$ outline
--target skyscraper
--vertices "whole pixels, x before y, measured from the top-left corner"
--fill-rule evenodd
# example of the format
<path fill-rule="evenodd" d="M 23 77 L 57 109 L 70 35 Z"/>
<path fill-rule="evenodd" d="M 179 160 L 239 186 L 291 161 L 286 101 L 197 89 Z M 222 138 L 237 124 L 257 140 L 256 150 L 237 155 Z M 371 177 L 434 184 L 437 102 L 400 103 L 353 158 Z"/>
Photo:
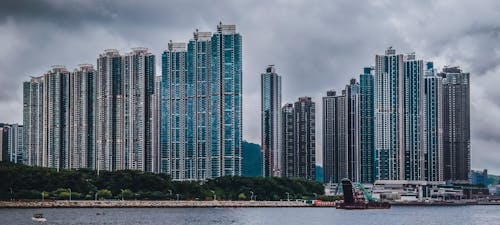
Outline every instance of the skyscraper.
<path fill-rule="evenodd" d="M 32 77 L 29 81 L 23 82 L 23 104 L 24 146 L 25 157 L 24 158 L 26 164 L 33 166 L 44 166 L 43 162 L 46 158 L 46 155 L 43 150 L 43 136 L 44 132 L 43 125 L 44 97 L 44 76 Z"/>
<path fill-rule="evenodd" d="M 204 32 L 195 32 L 186 49 L 186 44 L 176 43 L 170 43 L 168 49 L 162 54 L 162 85 L 161 106 L 162 110 L 161 121 L 161 171 L 171 174 L 175 180 L 197 180 L 229 175 L 241 175 L 241 117 L 241 78 L 242 74 L 241 45 L 241 36 L 237 33 L 234 25 L 228 25 L 218 24 L 216 33 Z"/>
<path fill-rule="evenodd" d="M 124 163 L 123 140 L 124 135 L 123 130 L 124 123 L 123 112 L 124 105 L 123 96 L 123 59 L 118 50 L 112 49 L 107 49 L 104 53 L 99 55 L 97 62 L 96 95 L 95 118 L 96 119 L 95 128 L 95 135 L 96 143 L 95 152 L 96 170 L 106 170 L 111 171 L 125 169 Z"/>
<path fill-rule="evenodd" d="M 403 153 L 401 150 L 403 134 L 402 130 L 403 126 L 401 115 L 403 110 L 403 106 L 401 102 L 403 98 L 402 92 L 403 74 L 403 54 L 396 55 L 396 50 L 389 48 L 385 51 L 385 55 L 376 55 L 375 70 L 375 123 L 376 173 L 376 179 L 389 180 L 398 180 L 404 178 L 403 169 L 401 163 L 403 159 Z"/>
<path fill-rule="evenodd" d="M 469 180 L 470 164 L 470 90 L 469 73 L 465 73 L 458 67 L 445 67 L 439 75 L 443 80 L 443 142 L 444 172 L 444 180 L 463 181 L 467 182 Z"/>
<path fill-rule="evenodd" d="M 396 55 L 396 51 L 391 48 L 387 48 L 385 55 L 376 55 L 375 78 L 375 125 L 376 165 L 377 179 L 400 180 L 421 180 L 424 168 L 424 156 L 421 143 L 423 138 L 422 131 L 422 123 L 421 116 L 423 112 L 422 104 L 423 86 L 423 60 L 416 60 L 414 52 L 403 57 L 403 54 Z"/>
<path fill-rule="evenodd" d="M 263 176 L 267 177 L 274 176 L 281 176 L 282 161 L 281 150 L 281 77 L 276 73 L 273 65 L 269 65 L 266 69 L 266 73 L 261 73 L 261 131 L 263 167 Z"/>
<path fill-rule="evenodd" d="M 346 137 L 346 168 L 347 178 L 348 178 L 355 182 L 359 182 L 360 178 L 360 143 L 359 126 L 360 112 L 359 108 L 360 96 L 360 88 L 359 83 L 357 83 L 356 79 L 351 79 L 348 85 L 346 85 L 345 91 L 346 101 L 345 105 L 346 109 Z"/>
<path fill-rule="evenodd" d="M 43 166 L 60 169 L 68 169 L 70 164 L 69 137 L 69 111 L 70 97 L 69 93 L 70 77 L 70 73 L 64 66 L 54 65 L 44 76 L 44 97 L 43 124 L 43 151 L 46 155 L 46 159 L 43 163 Z"/>
<path fill-rule="evenodd" d="M 372 73 L 373 68 L 369 67 L 365 67 L 363 72 L 360 76 L 360 80 L 359 115 L 360 143 L 360 182 L 365 183 L 372 183 L 375 181 L 374 164 L 375 153 L 374 132 L 374 77 Z"/>
<path fill-rule="evenodd" d="M 95 169 L 95 153 L 94 148 L 95 144 L 94 127 L 94 110 L 95 84 L 96 72 L 91 64 L 81 64 L 78 69 L 76 69 L 72 72 L 70 82 L 70 100 L 69 121 L 70 125 L 69 134 L 70 132 L 69 139 L 70 163 L 69 168 L 75 169 L 82 168 L 86 168 Z"/>
<path fill-rule="evenodd" d="M 162 61 L 161 114 L 161 137 L 160 160 L 160 172 L 167 173 L 171 175 L 174 180 L 186 180 L 193 179 L 193 169 L 189 167 L 193 161 L 196 162 L 199 160 L 193 160 L 193 143 L 187 143 L 186 138 L 189 135 L 193 138 L 191 134 L 186 134 L 187 128 L 186 108 L 187 106 L 186 82 L 187 72 L 187 52 L 185 43 L 175 43 L 169 42 L 168 49 L 163 52 L 162 57 Z M 186 149 L 190 149 L 192 154 L 186 153 Z M 192 99 L 189 103 L 192 111 Z M 189 128 L 192 133 L 192 126 Z M 194 121 L 191 116 L 190 121 Z M 190 88 L 192 89 L 192 79 L 191 84 Z"/>
<path fill-rule="evenodd" d="M 123 103 L 123 141 L 123 163 L 125 168 L 128 169 L 152 172 L 154 171 L 153 164 L 153 111 L 152 113 L 154 91 L 155 73 L 155 56 L 148 52 L 147 48 L 137 47 L 123 57 L 123 91 L 122 95 Z"/>
<path fill-rule="evenodd" d="M 324 181 L 327 182 L 339 183 L 344 178 L 348 178 L 347 171 L 347 132 L 346 93 L 344 89 L 341 95 L 337 95 L 335 91 L 328 91 L 326 97 L 323 97 L 323 163 L 324 177 Z"/>
<path fill-rule="evenodd" d="M 282 133 L 283 165 L 284 177 L 293 178 L 291 177 L 315 180 L 315 104 L 310 97 L 300 97 L 298 101 L 293 104 L 289 103 L 282 107 Z"/>
<path fill-rule="evenodd" d="M 217 27 L 217 32 L 213 34 L 211 41 L 211 59 L 212 63 L 211 68 L 211 98 L 210 102 L 211 110 L 211 137 L 212 141 L 211 152 L 211 177 L 216 177 L 229 175 L 233 176 L 237 175 L 241 175 L 241 156 L 242 122 L 242 39 L 240 34 L 236 32 L 236 25 L 223 25 L 221 22 Z"/>
<path fill-rule="evenodd" d="M 351 79 L 342 92 L 342 94 L 337 96 L 335 91 L 331 91 L 327 92 L 327 96 L 323 98 L 323 152 L 324 160 L 323 164 L 324 170 L 324 181 L 329 182 L 340 183 L 342 179 L 347 178 L 355 182 L 360 181 L 360 128 L 359 124 L 360 114 L 360 87 L 355 78 Z"/>
<path fill-rule="evenodd" d="M 159 164 L 160 165 L 160 145 L 161 123 L 161 106 L 160 108 L 161 102 L 161 76 L 155 76 L 155 88 L 152 107 L 153 117 L 153 129 L 152 133 L 153 137 L 152 150 L 153 148 L 152 155 L 152 161 L 153 169 L 156 174 L 160 172 Z"/>
<path fill-rule="evenodd" d="M 296 173 L 296 177 L 313 180 L 315 180 L 315 164 L 316 166 L 315 157 L 316 146 L 315 125 L 315 104 L 310 97 L 300 97 L 298 101 L 294 105 L 294 112 L 296 121 L 295 130 L 295 148 L 298 155 L 298 161 L 296 162 L 298 166 Z"/>
<path fill-rule="evenodd" d="M 442 96 L 442 78 L 437 75 L 432 62 L 428 62 L 424 77 L 423 112 L 422 122 L 424 139 L 423 140 L 422 145 L 425 163 L 424 167 L 423 180 L 432 181 L 443 181 L 443 174 L 444 170 L 443 165 L 443 122 L 442 111 L 443 101 Z"/>
<path fill-rule="evenodd" d="M 282 131 L 281 132 L 282 164 L 282 169 L 281 169 L 283 177 L 295 177 L 298 166 L 298 155 L 295 149 L 295 120 L 294 107 L 292 103 L 287 103 L 282 107 L 281 112 L 281 119 L 282 117 L 281 127 Z"/>
<path fill-rule="evenodd" d="M 404 57 L 404 63 L 403 84 L 400 88 L 400 95 L 402 99 L 401 105 L 403 109 L 401 116 L 402 130 L 403 139 L 401 148 L 404 156 L 404 161 L 401 162 L 404 174 L 405 175 L 399 179 L 412 180 L 420 180 L 423 178 L 424 164 L 424 154 L 421 143 L 423 138 L 422 133 L 422 125 L 421 116 L 423 112 L 422 107 L 423 83 L 423 61 L 415 59 L 415 54 L 412 53 Z"/>
<path fill-rule="evenodd" d="M 24 139 L 23 130 L 23 126 L 18 124 L 0 124 L 0 161 L 9 161 L 13 163 L 24 163 L 24 146 L 23 137 Z"/>

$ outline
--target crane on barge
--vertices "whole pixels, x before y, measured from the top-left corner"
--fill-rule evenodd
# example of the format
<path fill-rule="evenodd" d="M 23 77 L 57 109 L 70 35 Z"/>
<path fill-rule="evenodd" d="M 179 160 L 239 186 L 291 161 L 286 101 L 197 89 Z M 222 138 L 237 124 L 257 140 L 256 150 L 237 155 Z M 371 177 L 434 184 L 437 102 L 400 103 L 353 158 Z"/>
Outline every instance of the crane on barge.
<path fill-rule="evenodd" d="M 387 202 L 382 202 L 376 201 L 376 199 L 366 190 L 362 184 L 358 184 L 357 187 L 359 191 L 355 191 L 353 187 L 352 183 L 349 179 L 345 178 L 342 181 L 342 187 L 344 196 L 344 200 L 337 203 L 336 206 L 337 209 L 387 209 L 392 206 Z"/>

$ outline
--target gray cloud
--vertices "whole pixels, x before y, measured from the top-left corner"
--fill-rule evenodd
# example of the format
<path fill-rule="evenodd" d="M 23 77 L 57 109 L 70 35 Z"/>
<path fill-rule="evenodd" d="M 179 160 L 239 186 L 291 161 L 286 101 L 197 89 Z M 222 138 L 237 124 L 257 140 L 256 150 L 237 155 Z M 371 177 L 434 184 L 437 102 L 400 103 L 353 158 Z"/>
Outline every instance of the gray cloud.
<path fill-rule="evenodd" d="M 72 70 L 78 63 L 94 63 L 98 54 L 107 48 L 117 48 L 124 53 L 134 46 L 144 46 L 159 57 L 169 40 L 188 41 L 196 27 L 203 31 L 214 31 L 219 21 L 236 24 L 238 32 L 243 35 L 244 85 L 244 139 L 260 143 L 259 111 L 260 103 L 259 76 L 267 64 L 275 64 L 283 79 L 283 102 L 295 101 L 299 96 L 309 95 L 315 99 L 318 109 L 318 141 L 320 141 L 321 98 L 327 90 L 343 88 L 350 78 L 357 78 L 363 67 L 374 65 L 374 55 L 383 53 L 385 47 L 392 46 L 402 53 L 417 52 L 417 57 L 435 61 L 436 66 L 459 65 L 471 73 L 472 153 L 473 168 L 488 168 L 500 174 L 500 155 L 497 150 L 500 146 L 500 126 L 491 121 L 500 120 L 500 89 L 495 88 L 499 81 L 500 43 L 499 37 L 500 2 L 492 0 L 479 3 L 464 1 L 394 1 L 384 0 L 360 2 L 344 1 L 288 1 L 280 0 L 260 2 L 248 1 L 131 1 L 2 1 L 0 9 L 0 109 L 0 122 L 22 122 L 22 81 L 43 73 L 53 64 L 63 64 Z"/>

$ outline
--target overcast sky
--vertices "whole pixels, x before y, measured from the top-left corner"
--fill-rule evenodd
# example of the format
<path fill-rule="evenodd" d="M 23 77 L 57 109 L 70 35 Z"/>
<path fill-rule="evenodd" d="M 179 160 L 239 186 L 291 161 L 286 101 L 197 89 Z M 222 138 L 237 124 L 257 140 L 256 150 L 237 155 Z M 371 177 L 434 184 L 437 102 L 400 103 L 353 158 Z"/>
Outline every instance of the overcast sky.
<path fill-rule="evenodd" d="M 195 29 L 214 32 L 218 23 L 237 24 L 237 30 L 243 37 L 243 75 L 244 139 L 260 144 L 260 75 L 268 64 L 274 64 L 282 77 L 283 103 L 295 101 L 299 96 L 312 96 L 317 106 L 317 153 L 321 155 L 321 97 L 330 89 L 341 90 L 351 77 L 358 78 L 363 67 L 373 65 L 375 54 L 383 54 L 387 46 L 392 46 L 400 53 L 416 52 L 417 58 L 434 61 L 439 70 L 445 65 L 456 65 L 471 73 L 471 103 L 472 169 L 488 168 L 491 173 L 500 174 L 500 72 L 500 1 L 439 1 L 433 0 L 425 1 L 316 1 L 312 0 L 296 1 L 287 0 L 267 1 L 183 1 L 65 1 L 61 0 L 47 1 L 5 0 L 0 3 L 0 122 L 22 123 L 22 81 L 28 80 L 30 76 L 38 76 L 49 70 L 51 65 L 62 64 L 71 70 L 81 63 L 95 63 L 98 54 L 109 48 L 115 48 L 124 53 L 137 46 L 146 47 L 157 56 L 157 75 L 160 75 L 159 59 L 169 40 L 176 42 L 187 42 Z"/>

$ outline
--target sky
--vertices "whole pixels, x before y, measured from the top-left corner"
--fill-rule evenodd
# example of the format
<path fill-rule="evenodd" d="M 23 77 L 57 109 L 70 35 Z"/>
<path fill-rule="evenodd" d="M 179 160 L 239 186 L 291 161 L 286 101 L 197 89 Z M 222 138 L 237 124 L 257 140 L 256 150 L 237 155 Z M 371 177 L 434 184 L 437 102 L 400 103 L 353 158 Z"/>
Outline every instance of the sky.
<path fill-rule="evenodd" d="M 317 161 L 321 164 L 321 98 L 329 90 L 341 91 L 351 78 L 358 78 L 364 66 L 374 66 L 375 54 L 383 54 L 387 47 L 392 46 L 399 53 L 415 52 L 417 58 L 432 61 L 439 70 L 446 65 L 459 66 L 466 72 L 470 72 L 471 88 L 471 152 L 473 170 L 487 168 L 492 174 L 500 174 L 500 90 L 497 86 L 500 81 L 500 1 L 495 0 L 474 1 L 446 0 L 396 1 L 383 0 L 358 1 L 340 0 L 284 0 L 250 1 L 213 0 L 199 1 L 182 0 L 162 1 L 131 1 L 55 0 L 51 1 L 3 0 L 0 6 L 0 122 L 13 123 L 22 123 L 22 82 L 33 76 L 39 76 L 49 70 L 51 65 L 65 65 L 70 71 L 83 63 L 91 63 L 95 65 L 97 56 L 106 49 L 115 48 L 126 54 L 133 47 L 146 47 L 157 56 L 156 75 L 160 75 L 160 56 L 169 41 L 186 42 L 191 38 L 195 29 L 214 32 L 218 23 L 235 24 L 243 39 L 243 135 L 249 142 L 260 143 L 260 104 L 260 75 L 269 64 L 273 64 L 282 78 L 283 103 L 296 101 L 300 96 L 311 96 L 316 103 L 317 121 Z"/>

